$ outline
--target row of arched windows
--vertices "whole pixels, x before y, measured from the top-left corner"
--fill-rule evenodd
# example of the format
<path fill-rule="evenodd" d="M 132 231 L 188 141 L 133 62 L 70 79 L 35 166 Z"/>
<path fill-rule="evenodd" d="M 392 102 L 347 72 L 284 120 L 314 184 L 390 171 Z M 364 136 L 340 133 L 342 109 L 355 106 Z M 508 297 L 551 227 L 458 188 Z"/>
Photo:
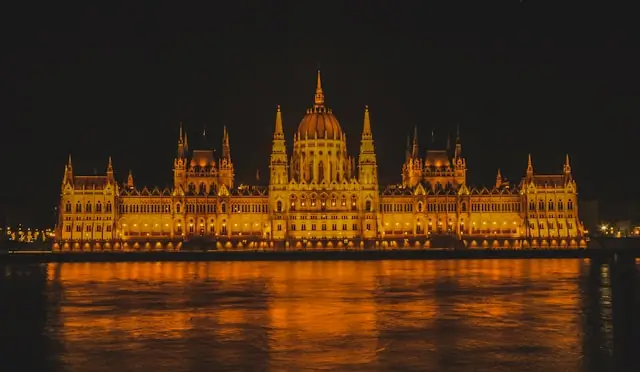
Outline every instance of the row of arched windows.
<path fill-rule="evenodd" d="M 112 205 L 110 201 L 105 204 L 103 209 L 103 205 L 101 201 L 99 201 L 94 204 L 92 204 L 90 200 L 83 205 L 79 200 L 75 206 L 75 213 L 93 213 L 91 212 L 100 213 L 104 212 L 108 213 L 112 212 Z M 72 205 L 70 201 L 66 201 L 64 209 L 66 213 L 72 213 Z M 93 210 L 95 206 L 95 211 Z"/>
<path fill-rule="evenodd" d="M 555 210 L 559 211 L 563 211 L 565 206 L 562 200 L 559 200 L 555 203 L 554 200 L 550 200 L 545 204 L 545 200 L 539 200 L 537 204 L 537 210 L 536 208 L 536 204 L 533 200 L 529 202 L 529 210 L 534 211 L 536 210 L 541 211 L 553 211 Z M 573 210 L 574 205 L 572 200 L 568 200 L 566 204 L 566 210 Z M 546 205 L 546 209 L 545 208 Z"/>

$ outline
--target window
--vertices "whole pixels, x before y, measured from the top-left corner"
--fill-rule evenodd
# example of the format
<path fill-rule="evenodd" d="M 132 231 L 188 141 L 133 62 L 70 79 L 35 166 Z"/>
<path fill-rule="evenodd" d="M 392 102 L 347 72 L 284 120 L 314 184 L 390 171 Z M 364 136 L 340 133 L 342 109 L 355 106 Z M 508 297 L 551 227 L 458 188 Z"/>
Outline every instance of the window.
<path fill-rule="evenodd" d="M 96 205 L 96 212 L 98 212 L 98 213 L 102 212 L 102 205 L 99 201 Z"/>
<path fill-rule="evenodd" d="M 423 210 L 423 206 L 422 202 L 419 202 L 417 206 L 417 210 L 418 212 L 422 212 Z"/>
<path fill-rule="evenodd" d="M 281 201 L 277 201 L 276 206 L 276 210 L 279 214 L 280 213 L 282 212 L 282 208 L 283 206 Z"/>
<path fill-rule="evenodd" d="M 82 207 L 80 202 L 77 202 L 76 207 L 76 208 L 75 212 L 77 213 L 81 213 L 82 211 Z"/>
<path fill-rule="evenodd" d="M 182 204 L 178 203 L 176 205 L 176 213 L 181 213 L 181 205 Z"/>
<path fill-rule="evenodd" d="M 107 201 L 106 208 L 106 212 L 108 213 L 112 212 L 112 205 L 110 201 L 108 203 Z"/>
<path fill-rule="evenodd" d="M 365 211 L 367 212 L 371 212 L 372 210 L 372 204 L 370 200 L 367 200 L 365 203 Z"/>
<path fill-rule="evenodd" d="M 66 213 L 70 213 L 72 209 L 71 207 L 71 203 L 67 201 L 65 205 L 65 211 Z"/>

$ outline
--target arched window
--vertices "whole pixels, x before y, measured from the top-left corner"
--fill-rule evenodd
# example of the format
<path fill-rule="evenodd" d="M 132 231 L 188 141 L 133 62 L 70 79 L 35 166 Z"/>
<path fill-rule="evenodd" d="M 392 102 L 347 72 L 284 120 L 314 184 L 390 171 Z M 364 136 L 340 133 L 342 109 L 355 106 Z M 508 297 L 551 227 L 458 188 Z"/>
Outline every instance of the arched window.
<path fill-rule="evenodd" d="M 87 202 L 85 209 L 86 212 L 89 213 L 92 211 L 91 204 L 90 202 Z"/>
<path fill-rule="evenodd" d="M 98 213 L 102 212 L 102 205 L 100 201 L 98 201 L 96 205 L 96 212 Z"/>
<path fill-rule="evenodd" d="M 530 201 L 529 206 L 529 210 L 534 211 L 535 211 L 535 203 L 532 201 Z"/>
<path fill-rule="evenodd" d="M 201 182 L 199 188 L 199 193 L 201 194 L 205 194 L 206 192 L 206 184 L 203 182 Z"/>
<path fill-rule="evenodd" d="M 370 200 L 367 200 L 365 203 L 365 211 L 367 212 L 371 212 L 372 210 L 372 204 Z"/>
<path fill-rule="evenodd" d="M 176 213 L 181 213 L 181 205 L 180 203 L 176 203 Z"/>
<path fill-rule="evenodd" d="M 540 200 L 539 203 L 538 208 L 540 211 L 544 211 L 545 207 L 544 201 L 542 200 Z"/>
<path fill-rule="evenodd" d="M 567 205 L 567 209 L 569 210 L 573 210 L 573 202 L 572 200 L 568 200 Z"/>
<path fill-rule="evenodd" d="M 70 213 L 72 210 L 71 204 L 68 200 L 65 205 L 65 211 L 66 213 Z"/>
<path fill-rule="evenodd" d="M 226 203 L 222 202 L 224 203 L 221 203 L 221 213 L 226 213 Z"/>
<path fill-rule="evenodd" d="M 112 212 L 112 205 L 110 201 L 108 201 L 106 205 L 106 209 L 105 207 L 107 213 L 108 213 Z"/>
<path fill-rule="evenodd" d="M 548 205 L 548 210 L 553 211 L 554 209 L 554 204 L 553 200 L 549 200 Z"/>
<path fill-rule="evenodd" d="M 462 203 L 461 206 L 462 213 L 463 212 L 467 212 L 467 205 L 466 203 Z"/>
<path fill-rule="evenodd" d="M 418 212 L 422 212 L 423 210 L 423 203 L 421 202 L 419 202 L 417 206 L 417 210 Z"/>
<path fill-rule="evenodd" d="M 559 211 L 563 211 L 564 207 L 563 205 L 563 201 L 561 200 L 559 201 L 558 202 L 558 209 Z"/>
<path fill-rule="evenodd" d="M 276 206 L 276 210 L 278 213 L 282 212 L 282 203 L 281 201 L 277 201 Z"/>

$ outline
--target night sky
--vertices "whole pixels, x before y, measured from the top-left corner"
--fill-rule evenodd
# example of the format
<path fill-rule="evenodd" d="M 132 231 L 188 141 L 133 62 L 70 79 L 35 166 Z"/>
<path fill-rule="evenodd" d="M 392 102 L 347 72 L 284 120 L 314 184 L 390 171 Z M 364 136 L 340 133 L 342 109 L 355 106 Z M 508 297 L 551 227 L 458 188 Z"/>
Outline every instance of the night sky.
<path fill-rule="evenodd" d="M 333 109 L 348 137 L 350 154 L 357 155 L 364 105 L 370 107 L 381 181 L 399 183 L 406 137 L 417 124 L 423 151 L 430 144 L 432 129 L 440 147 L 459 124 L 470 184 L 492 186 L 498 167 L 510 181 L 519 181 L 526 170 L 527 153 L 531 152 L 536 172 L 561 172 L 565 154 L 569 153 L 581 196 L 607 202 L 636 202 L 637 142 L 640 118 L 640 55 L 630 27 L 632 11 L 584 8 L 585 4 L 559 5 L 555 2 L 516 0 L 471 6 L 466 2 L 449 1 L 447 8 L 428 6 L 423 2 L 344 2 L 306 2 L 315 5 L 295 8 L 272 2 L 220 2 L 208 9 L 142 6 L 66 8 L 56 2 L 55 8 L 13 9 L 9 13 L 11 32 L 5 34 L 7 55 L 0 59 L 0 98 L 4 106 L 0 151 L 5 166 L 0 187 L 0 222 L 7 217 L 10 223 L 41 224 L 51 221 L 51 210 L 58 200 L 64 165 L 71 153 L 76 174 L 104 173 L 108 157 L 112 155 L 117 178 L 123 181 L 132 168 L 137 185 L 168 186 L 171 182 L 179 123 L 183 122 L 193 148 L 205 127 L 216 148 L 220 145 L 223 125 L 228 125 L 237 183 L 254 183 L 257 167 L 265 183 L 276 107 L 281 104 L 288 146 L 304 111 L 313 105 L 316 69 L 320 63 L 327 106 Z"/>

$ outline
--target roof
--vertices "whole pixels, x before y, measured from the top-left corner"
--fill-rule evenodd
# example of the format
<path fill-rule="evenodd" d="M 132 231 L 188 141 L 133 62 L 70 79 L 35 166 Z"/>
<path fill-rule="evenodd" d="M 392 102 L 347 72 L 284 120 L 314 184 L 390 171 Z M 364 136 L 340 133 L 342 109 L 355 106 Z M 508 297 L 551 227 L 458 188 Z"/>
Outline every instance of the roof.
<path fill-rule="evenodd" d="M 342 129 L 336 117 L 331 110 L 327 110 L 323 107 L 318 107 L 320 108 L 309 109 L 301 121 L 298 127 L 298 134 L 300 139 L 304 139 L 308 135 L 309 138 L 316 138 L 316 132 L 318 138 L 330 138 L 340 138 L 342 135 Z"/>
<path fill-rule="evenodd" d="M 73 183 L 74 189 L 95 189 L 99 190 L 104 189 L 108 182 L 106 176 L 73 176 Z"/>

